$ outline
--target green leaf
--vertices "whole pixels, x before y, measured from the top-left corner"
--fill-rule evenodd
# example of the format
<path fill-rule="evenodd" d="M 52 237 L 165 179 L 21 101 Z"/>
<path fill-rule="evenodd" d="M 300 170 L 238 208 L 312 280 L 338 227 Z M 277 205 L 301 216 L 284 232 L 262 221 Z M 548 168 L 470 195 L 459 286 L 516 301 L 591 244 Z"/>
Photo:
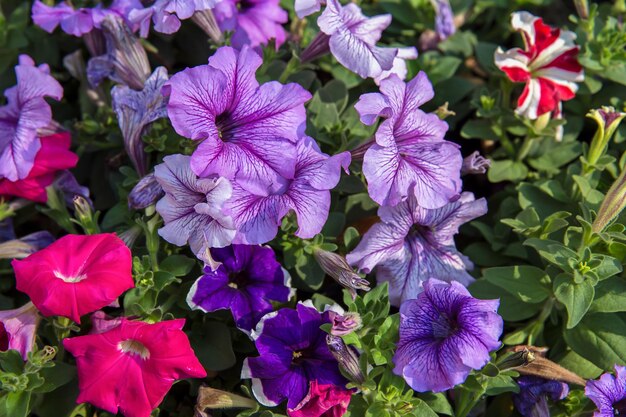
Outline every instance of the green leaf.
<path fill-rule="evenodd" d="M 622 313 L 614 313 L 610 314 L 598 313 L 586 315 L 580 323 L 575 327 L 564 332 L 565 341 L 575 352 L 595 365 L 602 369 L 612 369 L 615 364 L 626 364 L 626 323 Z"/>
<path fill-rule="evenodd" d="M 611 277 L 621 272 L 622 272 L 622 266 L 620 262 L 616 259 L 612 257 L 604 255 L 594 255 L 593 261 L 600 261 L 600 264 L 592 270 L 596 275 L 599 280 L 603 280 Z"/>
<path fill-rule="evenodd" d="M 539 254 L 543 258 L 567 272 L 573 272 L 572 268 L 570 267 L 568 263 L 572 259 L 577 261 L 578 257 L 577 253 L 558 242 L 552 240 L 531 238 L 526 240 L 524 243 L 525 246 L 533 247 Z"/>
<path fill-rule="evenodd" d="M 432 393 L 428 392 L 418 394 L 420 399 L 424 401 L 434 412 L 450 416 L 454 416 L 454 411 L 447 398 L 444 394 L 440 393 Z"/>
<path fill-rule="evenodd" d="M 610 313 L 626 311 L 626 281 L 621 277 L 615 277 L 599 282 L 595 288 L 595 297 L 589 309 L 589 313 Z"/>
<path fill-rule="evenodd" d="M 45 383 L 32 391 L 38 393 L 45 393 L 53 391 L 69 382 L 76 377 L 76 368 L 66 363 L 58 361 L 54 361 L 54 366 L 52 367 L 44 368 L 39 372 L 40 376 L 44 378 Z"/>
<path fill-rule="evenodd" d="M 552 294 L 549 288 L 550 278 L 546 272 L 536 267 L 527 265 L 491 268 L 483 270 L 483 278 L 506 291 L 522 301 L 526 303 L 539 303 L 548 298 Z"/>
<path fill-rule="evenodd" d="M 508 181 L 517 182 L 526 178 L 528 174 L 528 169 L 522 162 L 509 160 L 502 160 L 498 161 L 492 161 L 491 167 L 489 168 L 488 175 L 489 182 L 495 183 L 503 181 Z"/>
<path fill-rule="evenodd" d="M 573 281 L 570 275 L 566 274 L 561 274 L 555 278 L 554 287 L 554 292 L 556 299 L 566 307 L 568 315 L 567 326 L 567 330 L 575 327 L 585 315 L 589 309 L 594 298 L 595 291 L 593 285 L 587 280 L 577 283 Z"/>
<path fill-rule="evenodd" d="M 22 373 L 24 369 L 24 361 L 18 350 L 11 349 L 9 350 L 0 352 L 0 368 L 6 372 L 18 374 Z"/>
<path fill-rule="evenodd" d="M 10 392 L 0 398 L 0 417 L 27 417 L 30 411 L 31 403 L 31 392 L 26 391 L 22 392 Z"/>
<path fill-rule="evenodd" d="M 194 326 L 190 340 L 193 349 L 203 366 L 207 369 L 215 371 L 223 371 L 233 366 L 237 362 L 233 349 L 229 327 L 222 323 L 213 321 L 210 321 L 203 324 Z"/>
<path fill-rule="evenodd" d="M 492 284 L 486 280 L 480 279 L 471 284 L 468 289 L 474 297 L 481 299 L 500 299 L 500 304 L 497 312 L 507 321 L 522 321 L 534 316 L 542 309 L 542 303 L 533 304 L 525 303 L 508 292 L 503 292 L 501 288 Z"/>
<path fill-rule="evenodd" d="M 183 255 L 172 255 L 165 259 L 159 264 L 159 268 L 162 270 L 170 273 L 176 277 L 180 277 L 185 276 L 190 273 L 196 263 L 196 260 Z"/>

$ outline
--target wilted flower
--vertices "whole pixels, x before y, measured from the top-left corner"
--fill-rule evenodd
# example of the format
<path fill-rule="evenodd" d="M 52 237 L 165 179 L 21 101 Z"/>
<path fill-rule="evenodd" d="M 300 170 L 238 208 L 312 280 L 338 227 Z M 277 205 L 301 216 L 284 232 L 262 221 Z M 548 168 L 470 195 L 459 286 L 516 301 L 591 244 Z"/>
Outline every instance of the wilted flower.
<path fill-rule="evenodd" d="M 347 346 L 341 337 L 328 334 L 326 337 L 326 342 L 329 349 L 337 361 L 340 367 L 350 378 L 354 382 L 361 384 L 366 380 L 361 370 L 359 362 L 359 356 L 355 349 L 350 346 Z"/>
<path fill-rule="evenodd" d="M 569 394 L 569 386 L 563 382 L 547 380 L 542 378 L 531 376 L 521 376 L 516 380 L 520 389 L 519 393 L 513 396 L 513 401 L 518 412 L 525 417 L 550 417 L 550 412 L 548 406 L 548 398 L 554 401 L 562 400 Z"/>
<path fill-rule="evenodd" d="M 461 225 L 488 212 L 484 197 L 476 201 L 472 193 L 463 193 L 459 199 L 439 209 L 430 210 L 419 206 L 416 199 L 412 196 L 406 201 L 394 207 L 381 207 L 378 212 L 381 222 L 373 225 L 365 234 L 355 249 L 347 255 L 348 262 L 353 265 L 358 265 L 359 269 L 367 273 L 375 267 L 378 282 L 389 282 L 390 301 L 395 306 L 399 306 L 406 300 L 416 298 L 421 291 L 424 281 L 432 277 L 437 277 L 446 281 L 457 281 L 466 286 L 474 280 L 465 269 L 472 269 L 472 263 L 455 248 L 454 237 Z"/>
<path fill-rule="evenodd" d="M 480 155 L 479 151 L 474 151 L 473 153 L 463 159 L 463 163 L 461 169 L 461 175 L 478 174 L 482 174 L 486 173 L 491 164 L 491 160 L 487 159 Z"/>
<path fill-rule="evenodd" d="M 433 0 L 436 14 L 435 21 L 435 30 L 440 41 L 446 39 L 457 31 L 454 21 L 454 15 L 449 0 Z"/>
<path fill-rule="evenodd" d="M 6 351 L 10 349 L 18 351 L 24 360 L 27 360 L 28 353 L 32 351 L 35 344 L 36 333 L 40 318 L 36 308 L 31 301 L 17 309 L 0 311 L 0 351 Z"/>
<path fill-rule="evenodd" d="M 252 399 L 224 391 L 208 387 L 203 386 L 198 389 L 198 397 L 196 409 L 201 415 L 205 416 L 204 411 L 206 409 L 220 409 L 243 408 L 253 408 L 257 407 L 257 403 Z"/>
<path fill-rule="evenodd" d="M 193 352 L 186 335 L 182 330 L 185 320 L 179 319 L 150 324 L 139 321 L 132 321 L 124 319 L 119 325 L 103 333 L 67 338 L 63 342 L 64 347 L 76 358 L 80 393 L 77 399 L 78 404 L 87 402 L 114 414 L 120 411 L 125 417 L 149 417 L 151 413 L 161 402 L 175 381 L 180 379 L 205 377 L 206 373 Z"/>
<path fill-rule="evenodd" d="M 55 239 L 48 231 L 40 231 L 22 237 L 18 239 L 14 238 L 5 240 L 3 241 L 0 237 L 0 259 L 22 259 L 50 245 Z"/>
<path fill-rule="evenodd" d="M 396 56 L 393 61 L 393 65 L 391 69 L 383 71 L 378 76 L 374 77 L 374 82 L 378 85 L 380 85 L 381 81 L 393 74 L 397 75 L 401 80 L 405 79 L 408 71 L 406 61 L 409 60 L 416 59 L 418 56 L 418 50 L 414 47 L 402 47 L 398 48 L 398 52 Z"/>
<path fill-rule="evenodd" d="M 415 298 L 405 301 L 400 308 L 400 339 L 393 360 L 395 365 L 394 373 L 403 377 L 414 390 L 420 392 L 440 392 L 450 389 L 464 381 L 472 370 L 480 369 L 490 361 L 490 352 L 500 347 L 499 338 L 503 329 L 503 319 L 496 313 L 500 300 L 480 300 L 473 298 L 461 284 L 453 281 L 449 283 L 434 279 L 430 279 L 424 283 L 424 291 Z"/>
<path fill-rule="evenodd" d="M 316 381 L 311 381 L 307 395 L 295 408 L 286 410 L 289 417 L 342 417 L 346 412 L 352 396 L 352 391 L 346 389 L 332 384 L 321 384 Z"/>
<path fill-rule="evenodd" d="M 145 208 L 156 203 L 164 194 L 163 189 L 152 172 L 141 179 L 132 189 L 128 196 L 128 203 L 130 208 L 137 210 Z"/>
<path fill-rule="evenodd" d="M 329 275 L 343 287 L 349 290 L 354 300 L 357 294 L 357 290 L 370 291 L 370 282 L 362 278 L 357 274 L 347 262 L 343 256 L 317 248 L 315 248 L 313 253 L 316 260 L 324 272 Z"/>
<path fill-rule="evenodd" d="M 351 333 L 358 329 L 362 327 L 362 322 L 361 318 L 359 314 L 355 312 L 345 312 L 341 313 L 331 310 L 328 311 L 332 325 L 330 333 L 335 336 L 343 336 Z"/>
<path fill-rule="evenodd" d="M 220 27 L 224 31 L 233 32 L 231 43 L 236 49 L 241 49 L 245 46 L 254 47 L 262 45 L 267 45 L 270 40 L 274 40 L 276 48 L 280 47 L 286 39 L 286 33 L 282 26 L 288 19 L 288 13 L 281 8 L 279 0 L 220 0 L 213 11 Z"/>
<path fill-rule="evenodd" d="M 598 127 L 590 145 L 586 158 L 589 165 L 594 165 L 605 151 L 611 138 L 623 119 L 626 115 L 624 112 L 617 111 L 612 107 L 604 106 L 599 109 L 592 109 L 587 113 L 587 117 L 591 118 L 596 121 Z"/>
<path fill-rule="evenodd" d="M 97 235 L 66 235 L 45 248 L 21 260 L 12 261 L 18 290 L 26 293 L 44 316 L 63 316 L 79 322 L 81 316 L 107 306 L 126 290 L 134 287 L 134 281 L 132 276 L 131 253 L 122 241 L 113 234 L 99 234 Z"/>
<path fill-rule="evenodd" d="M 612 417 L 623 414 L 626 410 L 626 402 L 623 400 L 626 399 L 626 367 L 615 365 L 615 376 L 608 373 L 603 374 L 598 380 L 588 382 L 585 388 L 585 395 L 595 403 L 597 410 L 593 415 L 595 417 Z"/>
<path fill-rule="evenodd" d="M 274 252 L 271 248 L 261 246 L 233 245 L 228 247 L 219 249 L 211 249 L 212 259 L 222 264 L 214 272 L 210 266 L 205 266 L 203 275 L 193 285 L 187 297 L 187 302 L 192 309 L 198 309 L 206 312 L 210 312 L 222 309 L 229 309 L 232 313 L 236 326 L 249 333 L 262 317 L 273 310 L 271 301 L 287 302 L 292 294 L 289 275 L 276 260 Z"/>
<path fill-rule="evenodd" d="M 326 345 L 325 334 L 319 327 L 329 321 L 326 313 L 320 314 L 309 302 L 297 303 L 296 310 L 284 308 L 266 315 L 261 319 L 252 335 L 260 355 L 259 357 L 249 357 L 244 360 L 241 378 L 252 378 L 252 389 L 255 396 L 260 403 L 267 406 L 275 406 L 285 400 L 289 409 L 295 409 L 308 393 L 310 382 L 315 381 L 319 384 L 328 384 L 344 387 L 347 380 L 340 374 L 337 362 Z"/>

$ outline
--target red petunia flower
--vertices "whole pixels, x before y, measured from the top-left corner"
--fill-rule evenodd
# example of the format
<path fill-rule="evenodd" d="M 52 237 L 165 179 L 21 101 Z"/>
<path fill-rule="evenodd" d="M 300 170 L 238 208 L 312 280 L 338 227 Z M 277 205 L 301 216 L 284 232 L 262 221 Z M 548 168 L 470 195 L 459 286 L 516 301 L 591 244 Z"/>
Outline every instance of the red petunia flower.
<path fill-rule="evenodd" d="M 319 384 L 316 380 L 310 381 L 309 392 L 305 398 L 293 409 L 288 409 L 288 417 L 342 417 L 346 412 L 351 398 L 352 392 L 336 385 L 330 384 Z"/>
<path fill-rule="evenodd" d="M 131 253 L 122 240 L 112 234 L 84 235 L 66 235 L 45 248 L 21 260 L 12 260 L 17 284 L 17 289 L 29 295 L 32 301 L 44 316 L 63 316 L 79 322 L 82 315 L 93 312 L 110 304 L 125 291 L 134 287 Z"/>

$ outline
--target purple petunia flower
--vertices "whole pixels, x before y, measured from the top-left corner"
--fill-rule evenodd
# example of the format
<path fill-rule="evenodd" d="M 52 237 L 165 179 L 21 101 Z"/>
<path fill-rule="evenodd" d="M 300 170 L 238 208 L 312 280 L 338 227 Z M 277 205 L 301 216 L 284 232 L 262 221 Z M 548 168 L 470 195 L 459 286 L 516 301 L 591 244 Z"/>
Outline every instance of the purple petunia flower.
<path fill-rule="evenodd" d="M 454 237 L 461 225 L 486 213 L 487 207 L 485 198 L 475 200 L 472 193 L 463 193 L 458 200 L 438 209 L 429 210 L 419 206 L 414 196 L 395 207 L 381 207 L 378 212 L 381 222 L 373 225 L 365 234 L 355 249 L 346 256 L 349 263 L 358 266 L 363 272 L 369 272 L 375 267 L 378 282 L 390 282 L 390 302 L 397 307 L 406 300 L 416 298 L 421 291 L 424 281 L 432 277 L 447 281 L 455 281 L 467 286 L 473 279 L 466 270 L 472 268 L 472 263 L 455 248 Z"/>
<path fill-rule="evenodd" d="M 414 47 L 401 47 L 403 48 L 398 48 L 398 52 L 396 57 L 394 59 L 392 68 L 388 70 L 383 71 L 380 75 L 374 78 L 375 83 L 379 86 L 381 81 L 389 77 L 390 75 L 395 74 L 402 80 L 406 79 L 407 73 L 408 73 L 406 61 L 416 59 L 418 56 L 418 50 Z"/>
<path fill-rule="evenodd" d="M 192 309 L 198 309 L 206 312 L 210 312 L 222 309 L 230 309 L 237 327 L 249 333 L 263 316 L 274 309 L 269 301 L 287 302 L 292 294 L 289 275 L 276 260 L 274 252 L 271 248 L 255 245 L 233 245 L 219 249 L 211 249 L 212 258 L 222 264 L 214 271 L 207 265 L 204 270 L 204 274 L 193 285 L 187 297 L 187 302 Z"/>
<path fill-rule="evenodd" d="M 260 403 L 267 406 L 275 406 L 287 399 L 287 408 L 294 409 L 308 393 L 310 381 L 315 381 L 320 384 L 329 384 L 344 387 L 347 381 L 340 373 L 338 363 L 326 345 L 326 333 L 320 329 L 321 324 L 329 323 L 328 313 L 321 314 L 308 302 L 297 304 L 296 310 L 285 308 L 265 315 L 258 324 L 252 336 L 260 356 L 245 358 L 241 378 L 252 378 L 252 389 L 255 396 Z"/>
<path fill-rule="evenodd" d="M 17 309 L 0 311 L 0 351 L 5 351 L 11 349 L 18 351 L 25 361 L 28 357 L 28 353 L 32 351 L 35 346 L 35 342 L 37 327 L 41 319 L 40 315 L 32 302 L 30 302 Z"/>
<path fill-rule="evenodd" d="M 499 306 L 499 300 L 480 300 L 473 298 L 463 286 L 457 282 L 446 283 L 435 279 L 430 279 L 424 283 L 424 291 L 415 299 L 405 301 L 400 308 L 400 337 L 393 361 L 395 365 L 394 373 L 403 377 L 414 390 L 420 392 L 442 392 L 464 382 L 472 370 L 480 369 L 490 361 L 490 352 L 500 347 L 499 338 L 503 329 L 503 320 L 496 312 Z"/>
<path fill-rule="evenodd" d="M 188 156 L 180 155 L 170 155 L 165 157 L 163 163 L 155 167 L 155 176 L 166 195 L 156 204 L 156 209 L 163 219 L 165 224 L 158 232 L 165 240 L 178 246 L 183 246 L 188 242 L 192 250 L 200 260 L 210 263 L 208 248 L 229 246 L 235 234 L 231 219 L 222 213 L 222 207 L 224 203 L 231 195 L 232 189 L 229 181 L 223 178 L 206 178 L 198 179 L 195 174 L 191 171 Z"/>
<path fill-rule="evenodd" d="M 168 114 L 175 130 L 181 135 L 201 142 L 191 157 L 191 168 L 200 178 L 217 174 L 230 180 L 235 180 L 249 191 L 263 193 L 270 187 L 276 187 L 287 179 L 294 178 L 296 155 L 296 142 L 304 133 L 306 118 L 304 103 L 311 98 L 311 94 L 295 83 L 284 85 L 274 81 L 259 85 L 254 74 L 263 61 L 252 49 L 245 47 L 239 52 L 229 47 L 221 47 L 209 60 L 209 64 L 188 69 L 175 74 L 165 86 L 164 91 L 169 97 Z"/>
<path fill-rule="evenodd" d="M 225 211 L 232 217 L 238 233 L 234 240 L 235 243 L 258 244 L 268 242 L 275 237 L 283 217 L 293 210 L 296 215 L 299 227 L 295 234 L 299 237 L 306 239 L 313 237 L 320 232 L 326 221 L 330 206 L 330 190 L 336 186 L 339 180 L 341 167 L 347 170 L 350 163 L 350 155 L 347 151 L 331 157 L 321 152 L 313 139 L 308 137 L 304 137 L 297 142 L 297 157 L 294 178 L 273 184 L 271 188 L 258 192 L 251 192 L 237 182 L 233 183 L 233 196 L 225 205 Z"/>
<path fill-rule="evenodd" d="M 569 388 L 567 384 L 559 381 L 549 380 L 534 376 L 520 376 L 517 380 L 520 389 L 519 393 L 513 396 L 513 401 L 518 412 L 525 417 L 550 417 L 550 413 L 547 400 L 549 398 L 554 401 L 562 400 L 569 394 Z"/>
<path fill-rule="evenodd" d="M 588 381 L 585 390 L 586 396 L 592 400 L 597 407 L 597 411 L 592 415 L 595 417 L 612 417 L 616 415 L 620 415 L 626 412 L 626 376 L 626 367 L 615 365 L 615 376 L 608 373 L 603 374 L 598 380 L 592 381 Z"/>
<path fill-rule="evenodd" d="M 327 3 L 325 0 L 294 0 L 294 9 L 298 18 L 302 19 L 305 17 L 320 11 L 322 5 Z"/>
<path fill-rule="evenodd" d="M 49 68 L 45 63 L 36 68 L 34 61 L 28 55 L 20 55 L 18 64 L 15 68 L 17 80 L 17 85 L 6 90 L 5 95 L 8 101 L 6 105 L 0 107 L 0 179 L 5 178 L 11 181 L 15 181 L 26 178 L 33 167 L 35 157 L 41 146 L 37 131 L 41 128 L 47 127 L 52 121 L 51 106 L 46 102 L 45 97 L 51 97 L 59 101 L 64 93 L 61 86 L 50 74 Z"/>
<path fill-rule="evenodd" d="M 382 206 L 394 206 L 407 198 L 412 191 L 422 207 L 432 209 L 440 207 L 457 197 L 461 189 L 460 171 L 463 159 L 458 145 L 444 140 L 448 125 L 434 114 L 426 114 L 418 107 L 434 97 L 433 88 L 425 73 L 420 72 L 414 79 L 407 83 L 402 82 L 395 74 L 380 82 L 380 93 L 370 93 L 362 95 L 355 106 L 364 124 L 373 125 L 379 116 L 386 119 L 380 125 L 375 136 L 376 142 L 364 153 L 363 172 L 368 182 L 368 191 L 371 198 Z"/>
<path fill-rule="evenodd" d="M 454 16 L 449 0 L 435 0 L 435 9 L 436 13 L 435 20 L 435 30 L 437 34 L 440 41 L 446 39 L 452 35 L 456 32 L 456 27 L 454 23 Z"/>

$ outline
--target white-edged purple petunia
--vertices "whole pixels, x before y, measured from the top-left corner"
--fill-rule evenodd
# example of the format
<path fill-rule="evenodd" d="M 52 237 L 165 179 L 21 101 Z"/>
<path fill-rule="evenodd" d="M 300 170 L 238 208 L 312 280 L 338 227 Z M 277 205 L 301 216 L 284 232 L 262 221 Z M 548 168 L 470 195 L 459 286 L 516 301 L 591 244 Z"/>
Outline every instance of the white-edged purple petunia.
<path fill-rule="evenodd" d="M 7 105 L 0 106 L 0 178 L 6 178 L 11 181 L 15 181 L 26 178 L 33 167 L 35 157 L 41 146 L 37 130 L 46 127 L 52 122 L 52 114 L 50 106 L 46 101 L 45 96 L 60 100 L 63 94 L 63 88 L 50 74 L 49 68 L 45 63 L 36 68 L 34 61 L 28 55 L 20 55 L 18 64 L 15 68 L 17 85 L 6 90 Z"/>
<path fill-rule="evenodd" d="M 592 381 L 588 381 L 585 390 L 585 395 L 593 401 L 598 409 L 594 412 L 593 417 L 611 417 L 623 414 L 626 410 L 626 373 L 626 367 L 615 365 L 615 376 L 605 372 L 598 380 Z"/>
<path fill-rule="evenodd" d="M 154 30 L 161 33 L 169 34 L 176 33 L 180 28 L 181 24 L 181 20 L 185 20 L 193 17 L 197 12 L 201 12 L 212 9 L 221 0 L 156 0 L 154 3 L 144 8 L 132 10 L 129 15 L 129 19 L 139 27 L 141 37 L 147 37 L 150 29 L 150 21 L 154 22 Z"/>
<path fill-rule="evenodd" d="M 461 189 L 460 173 L 463 159 L 458 145 L 443 139 L 449 126 L 434 114 L 427 114 L 418 108 L 434 97 L 434 92 L 431 84 L 424 72 L 420 72 L 416 77 L 406 84 L 395 73 L 380 82 L 380 93 L 363 94 L 355 106 L 364 124 L 373 125 L 378 117 L 386 119 L 380 125 L 375 136 L 376 141 L 365 153 L 363 164 L 363 171 L 368 183 L 368 191 L 371 198 L 382 206 L 394 206 L 407 198 L 412 191 L 422 207 L 431 209 L 440 207 L 457 197 Z"/>
<path fill-rule="evenodd" d="M 403 377 L 410 387 L 419 392 L 442 392 L 464 382 L 472 370 L 480 369 L 490 361 L 490 352 L 500 347 L 499 339 L 503 330 L 503 320 L 497 313 L 500 300 L 481 300 L 473 298 L 464 286 L 455 281 L 448 283 L 434 279 L 430 279 L 424 283 L 424 291 L 415 299 L 405 301 L 400 308 L 399 342 L 393 360 L 395 365 L 394 373 Z"/>
<path fill-rule="evenodd" d="M 378 212 L 381 222 L 374 224 L 365 234 L 355 249 L 346 256 L 349 263 L 357 266 L 362 272 L 369 272 L 376 268 L 377 282 L 389 282 L 391 303 L 395 306 L 399 306 L 406 300 L 416 298 L 423 289 L 423 282 L 432 277 L 445 281 L 455 281 L 467 286 L 473 279 L 466 270 L 473 267 L 472 263 L 455 248 L 454 237 L 461 225 L 486 213 L 488 207 L 484 198 L 475 201 L 472 193 L 464 192 L 458 200 L 438 209 L 429 210 L 419 206 L 414 196 L 394 207 L 381 207 Z"/>
<path fill-rule="evenodd" d="M 251 192 L 237 182 L 233 183 L 233 196 L 225 205 L 225 210 L 232 218 L 238 232 L 234 243 L 257 244 L 266 243 L 275 237 L 282 220 L 292 209 L 295 213 L 299 227 L 295 234 L 304 239 L 312 238 L 322 230 L 328 216 L 330 205 L 330 190 L 338 184 L 342 166 L 346 171 L 350 163 L 350 152 L 344 152 L 331 157 L 321 152 L 318 146 L 311 137 L 303 137 L 297 143 L 297 160 L 293 179 L 285 179 L 269 188 L 260 192 Z"/>
<path fill-rule="evenodd" d="M 156 166 L 154 175 L 165 193 L 164 197 L 157 202 L 156 209 L 163 219 L 165 224 L 158 232 L 165 240 L 178 246 L 182 246 L 189 243 L 191 249 L 197 257 L 206 263 L 210 263 L 208 252 L 209 248 L 229 246 L 235 234 L 235 230 L 231 219 L 223 214 L 223 203 L 231 197 L 232 190 L 230 182 L 224 178 L 199 178 L 190 170 L 190 157 L 178 154 L 166 156 L 163 163 Z"/>

